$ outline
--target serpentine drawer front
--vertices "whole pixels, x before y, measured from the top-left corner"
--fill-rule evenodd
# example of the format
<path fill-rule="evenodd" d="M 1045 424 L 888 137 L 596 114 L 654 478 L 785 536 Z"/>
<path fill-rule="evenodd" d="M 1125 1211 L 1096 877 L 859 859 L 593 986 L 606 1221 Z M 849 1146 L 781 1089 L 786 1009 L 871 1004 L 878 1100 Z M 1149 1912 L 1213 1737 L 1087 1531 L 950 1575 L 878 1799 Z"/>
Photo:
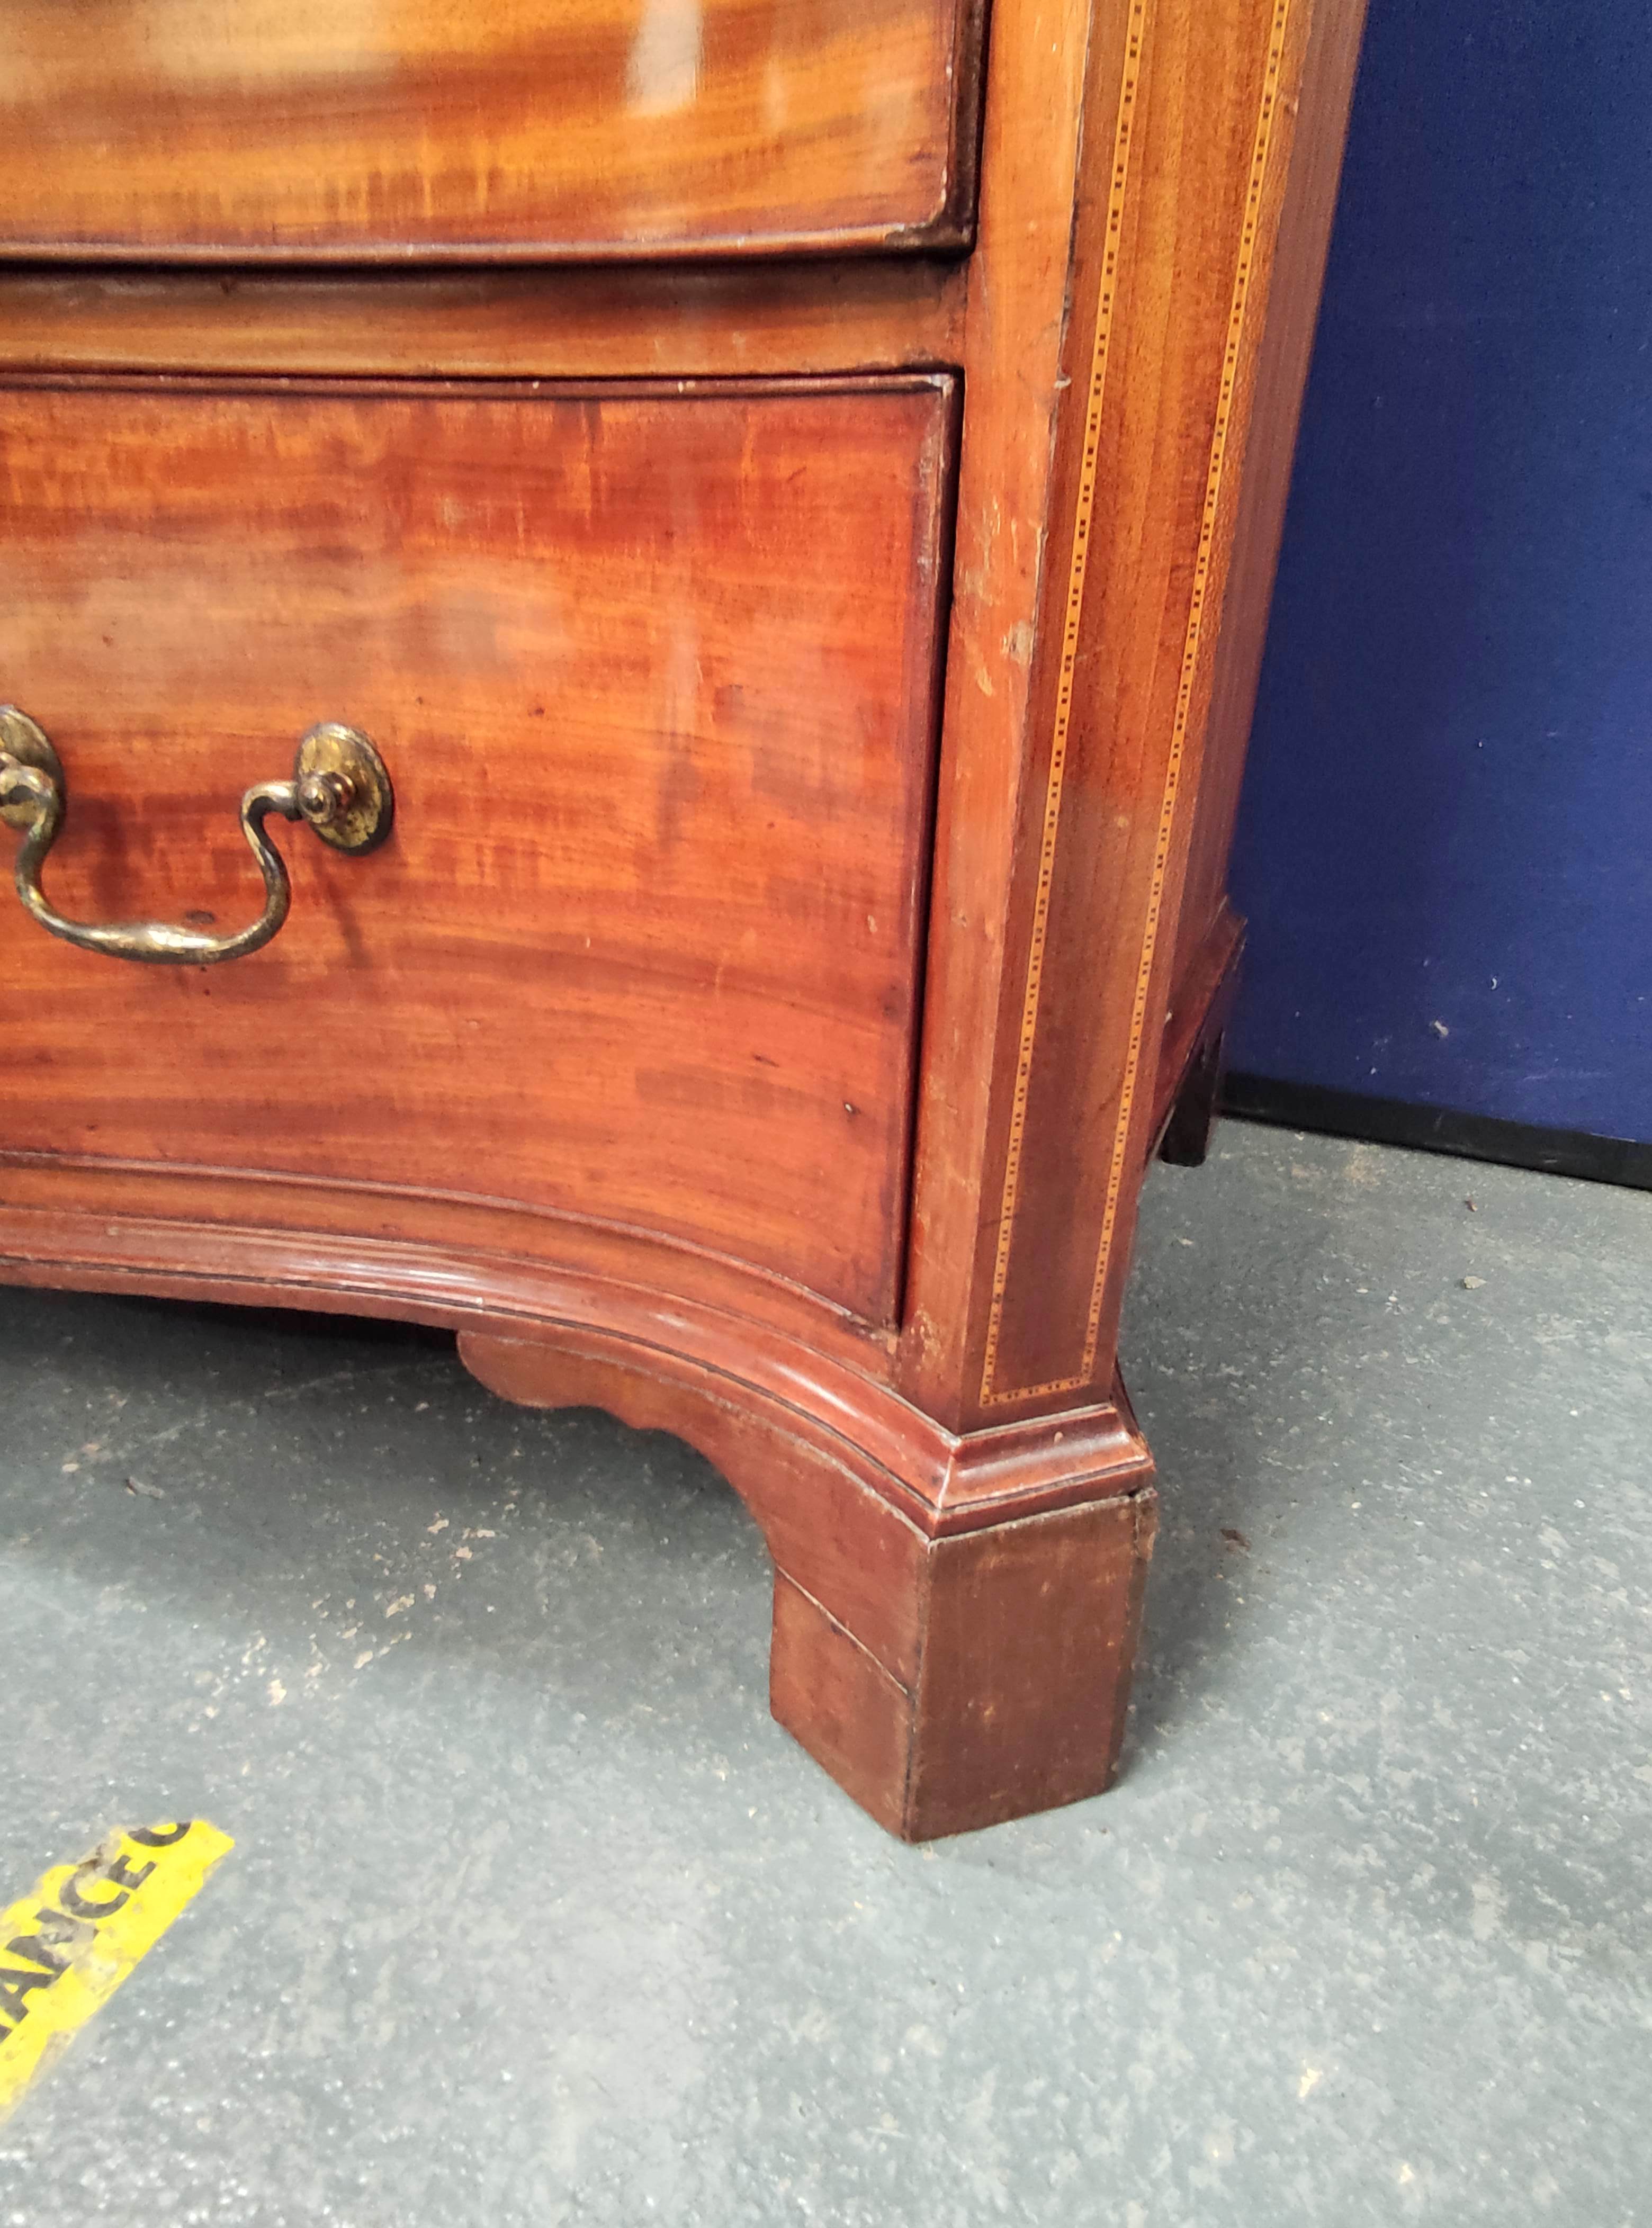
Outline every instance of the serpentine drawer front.
<path fill-rule="evenodd" d="M 0 669 L 7 692 L 51 740 L 66 777 L 64 826 L 42 873 L 47 896 L 77 921 L 157 914 L 215 938 L 253 918 L 263 894 L 235 817 L 243 789 L 285 766 L 299 733 L 338 713 L 372 740 L 394 783 L 394 829 L 360 861 L 289 836 L 291 913 L 266 949 L 203 971 L 125 966 L 52 940 L 19 914 L 0 926 L 0 1148 L 371 1186 L 380 1229 L 395 1227 L 398 1189 L 656 1228 L 782 1274 L 872 1321 L 893 1318 L 902 1246 L 953 396 L 939 378 L 653 391 L 77 387 L 0 389 Z M 855 591 L 862 567 L 889 586 L 870 602 Z"/>
<path fill-rule="evenodd" d="M 981 30 L 977 0 L 382 0 L 368 10 L 340 0 L 0 0 L 0 143 L 6 153 L 0 253 L 243 259 L 766 253 L 804 244 L 934 246 L 963 240 L 971 219 Z"/>
<path fill-rule="evenodd" d="M 1207 1149 L 1242 937 L 1225 875 L 1360 32 L 1363 0 L 0 0 L 0 1275 L 16 1282 L 381 1313 L 452 1328 L 464 1364 L 496 1394 L 541 1406 L 593 1405 L 691 1441 L 730 1478 L 773 1559 L 772 1713 L 877 1820 L 910 1839 L 958 1831 L 1101 1791 L 1118 1764 L 1157 1501 L 1117 1359 L 1138 1192 L 1154 1155 L 1194 1165 Z"/>

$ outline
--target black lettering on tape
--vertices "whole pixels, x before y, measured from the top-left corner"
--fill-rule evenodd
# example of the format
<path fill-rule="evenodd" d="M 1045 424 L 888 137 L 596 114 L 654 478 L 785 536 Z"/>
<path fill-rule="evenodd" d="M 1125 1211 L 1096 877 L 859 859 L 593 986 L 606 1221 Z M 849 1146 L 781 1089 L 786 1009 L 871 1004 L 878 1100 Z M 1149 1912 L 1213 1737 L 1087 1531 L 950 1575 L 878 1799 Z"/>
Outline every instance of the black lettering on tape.
<path fill-rule="evenodd" d="M 93 1929 L 87 1922 L 73 1917 L 48 1904 L 42 1904 L 35 1913 L 35 1923 L 42 1938 L 51 1944 L 68 1947 L 72 1954 L 93 1939 Z"/>
<path fill-rule="evenodd" d="M 80 1949 L 93 1939 L 94 1929 L 90 1924 L 44 1905 L 35 1913 L 36 1933 L 18 1937 L 5 1944 L 5 1955 L 25 1958 L 58 1973 L 67 1969 Z"/>
<path fill-rule="evenodd" d="M 69 1953 L 48 1943 L 40 1935 L 16 1937 L 3 1946 L 6 1956 L 22 1958 L 45 1967 L 53 1975 L 66 1970 L 72 1961 Z"/>
<path fill-rule="evenodd" d="M 153 1860 L 143 1866 L 137 1873 L 131 1872 L 125 1855 L 121 1854 L 111 1860 L 100 1860 L 99 1867 L 104 1875 L 114 1885 L 131 1890 L 137 1889 L 157 1867 Z"/>
<path fill-rule="evenodd" d="M 169 1829 L 160 1827 L 129 1829 L 126 1838 L 145 1848 L 161 1848 L 172 1846 L 182 1839 L 191 1830 L 192 1820 L 174 1823 Z"/>
<path fill-rule="evenodd" d="M 8 2013 L 13 2020 L 21 2021 L 28 2013 L 27 1994 L 30 1991 L 52 1985 L 58 1976 L 56 1972 L 42 1972 L 0 1968 L 0 2008 Z"/>
<path fill-rule="evenodd" d="M 111 1899 L 100 1903 L 89 1901 L 80 1892 L 76 1883 L 84 1879 L 101 1879 L 107 1881 L 108 1876 L 99 1860 L 94 1860 L 80 1864 L 65 1884 L 58 1898 L 63 1909 L 74 1916 L 94 1923 L 108 1917 L 124 1906 L 130 1898 L 129 1892 L 120 1891 Z"/>

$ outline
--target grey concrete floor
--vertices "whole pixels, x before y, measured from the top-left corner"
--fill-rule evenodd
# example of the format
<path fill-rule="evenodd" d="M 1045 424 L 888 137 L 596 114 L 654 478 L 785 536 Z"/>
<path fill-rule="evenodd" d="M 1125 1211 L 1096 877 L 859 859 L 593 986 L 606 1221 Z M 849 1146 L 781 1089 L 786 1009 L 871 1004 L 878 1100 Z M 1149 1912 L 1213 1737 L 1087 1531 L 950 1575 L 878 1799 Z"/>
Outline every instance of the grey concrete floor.
<path fill-rule="evenodd" d="M 766 1559 L 740 1505 L 698 1457 L 596 1416 L 512 1412 L 474 1386 L 445 1345 L 362 1328 L 87 1297 L 0 1292 L 0 1906 L 118 1822 L 202 1815 L 238 1841 L 197 1900 L 0 2130 L 0 2219 L 12 2228 L 605 2225 L 1112 2223 L 1121 2228 L 1652 2221 L 1652 1197 L 1230 1124 L 1205 1172 L 1158 1171 L 1150 1185 L 1126 1352 L 1167 1503 L 1124 1777 L 1102 1801 L 915 1853 L 886 1840 L 766 1718 Z"/>

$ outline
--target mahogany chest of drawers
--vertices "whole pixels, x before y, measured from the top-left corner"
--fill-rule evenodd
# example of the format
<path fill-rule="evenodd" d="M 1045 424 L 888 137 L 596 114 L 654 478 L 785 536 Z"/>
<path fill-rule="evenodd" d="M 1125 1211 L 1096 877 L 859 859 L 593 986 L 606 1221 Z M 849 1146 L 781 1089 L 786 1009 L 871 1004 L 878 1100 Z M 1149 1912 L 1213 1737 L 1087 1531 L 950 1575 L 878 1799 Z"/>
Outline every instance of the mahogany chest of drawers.
<path fill-rule="evenodd" d="M 743 1494 L 774 1557 L 774 1713 L 874 1817 L 917 1839 L 1098 1792 L 1115 1769 L 1155 1518 L 1151 1463 L 1117 1374 L 1116 1338 L 1137 1188 L 1151 1154 L 1201 1156 L 1240 936 L 1223 877 L 1360 29 L 1361 0 L 397 0 L 365 10 L 333 0 L 133 0 L 115 10 L 0 0 L 8 181 L 0 242 L 0 794 L 21 904 L 0 927 L 0 1273 L 11 1280 L 401 1315 L 457 1327 L 464 1360 L 496 1392 L 537 1405 L 596 1404 L 694 1442 Z"/>

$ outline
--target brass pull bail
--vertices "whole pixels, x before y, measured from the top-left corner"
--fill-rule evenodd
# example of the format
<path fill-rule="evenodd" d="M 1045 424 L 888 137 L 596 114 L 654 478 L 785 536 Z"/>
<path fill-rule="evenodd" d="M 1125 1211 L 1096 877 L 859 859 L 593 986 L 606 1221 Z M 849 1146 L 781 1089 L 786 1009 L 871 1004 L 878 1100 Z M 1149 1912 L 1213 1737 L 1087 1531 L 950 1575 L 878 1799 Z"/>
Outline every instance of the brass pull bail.
<path fill-rule="evenodd" d="M 84 949 L 138 962 L 204 965 L 244 957 L 270 942 L 285 921 L 291 897 L 287 868 L 264 829 L 268 814 L 306 823 L 324 842 L 351 855 L 361 855 L 383 843 L 392 829 L 394 798 L 388 774 L 373 744 L 358 730 L 330 721 L 311 728 L 298 744 L 291 779 L 255 784 L 241 797 L 240 827 L 264 878 L 266 901 L 259 919 L 235 934 L 220 938 L 163 922 L 81 923 L 70 920 L 54 909 L 40 887 L 42 865 L 64 822 L 67 783 L 56 752 L 40 725 L 15 706 L 0 705 L 0 819 L 25 832 L 14 871 L 16 886 L 23 907 L 50 933 Z"/>

